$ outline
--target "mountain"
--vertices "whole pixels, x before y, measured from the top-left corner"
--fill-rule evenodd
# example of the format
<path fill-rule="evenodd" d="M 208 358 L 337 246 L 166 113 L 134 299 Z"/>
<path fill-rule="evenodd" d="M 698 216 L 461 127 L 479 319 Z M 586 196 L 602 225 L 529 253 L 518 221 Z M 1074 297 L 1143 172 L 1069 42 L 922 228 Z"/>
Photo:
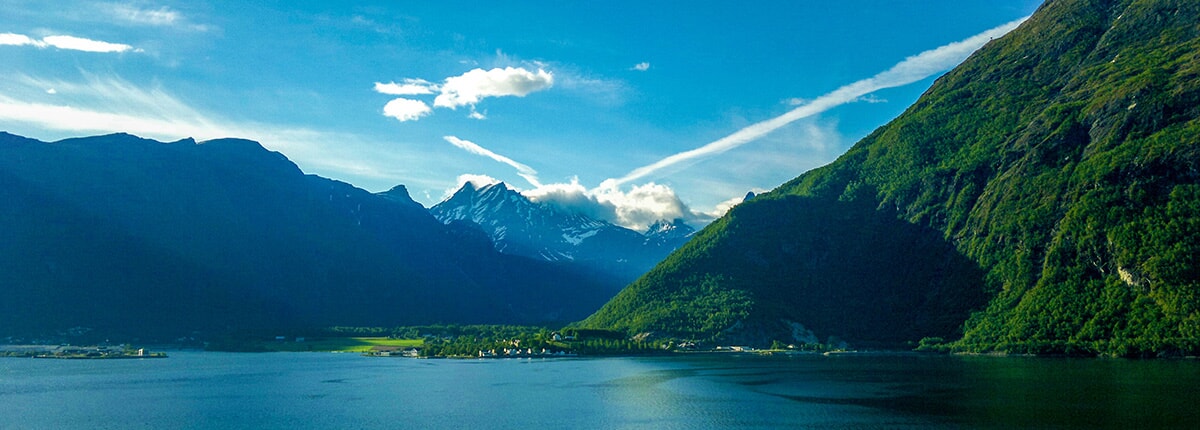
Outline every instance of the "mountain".
<path fill-rule="evenodd" d="M 926 337 L 946 337 L 955 351 L 1142 355 L 1200 353 L 1200 100 L 1200 3 L 1178 0 L 1050 0 L 1014 32 L 992 41 L 942 78 L 898 118 L 870 134 L 833 163 L 807 173 L 730 211 L 579 325 L 706 340 L 753 342 L 844 340 L 856 345 L 899 345 Z"/>
<path fill-rule="evenodd" d="M 376 195 L 340 182 L 302 173 L 292 162 L 252 141 L 228 139 L 163 143 L 122 134 L 44 142 L 0 132 L 0 248 L 0 331 L 14 334 L 49 333 L 79 326 L 115 334 L 165 337 L 197 331 L 264 330 L 341 325 L 388 325 L 441 323 L 538 323 L 582 318 L 612 296 L 612 289 L 593 280 L 592 275 L 558 264 L 498 253 L 478 227 L 442 224 L 409 197 L 403 186 Z"/>
<path fill-rule="evenodd" d="M 501 253 L 557 262 L 568 262 L 605 275 L 611 280 L 614 292 L 644 273 L 685 242 L 695 230 L 681 220 L 657 222 L 644 234 L 578 213 L 570 212 L 546 203 L 535 202 L 500 182 L 480 187 L 467 183 L 449 198 L 430 208 L 430 213 L 442 222 L 464 221 L 476 224 L 493 239 L 495 249 Z"/>

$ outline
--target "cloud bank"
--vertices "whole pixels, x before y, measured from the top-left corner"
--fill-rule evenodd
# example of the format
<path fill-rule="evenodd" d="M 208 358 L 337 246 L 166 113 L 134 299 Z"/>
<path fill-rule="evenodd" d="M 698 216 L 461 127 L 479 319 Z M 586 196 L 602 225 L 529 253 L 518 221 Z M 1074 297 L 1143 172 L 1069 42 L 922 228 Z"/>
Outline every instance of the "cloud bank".
<path fill-rule="evenodd" d="M 1004 35 L 1025 21 L 1025 17 L 988 30 L 964 40 L 948 44 L 907 58 L 889 69 L 869 78 L 846 85 L 810 101 L 805 102 L 783 115 L 748 126 L 727 136 L 694 149 L 674 154 L 651 164 L 637 168 L 615 181 L 616 185 L 628 183 L 651 175 L 665 168 L 685 162 L 715 155 L 746 144 L 800 119 L 816 115 L 838 106 L 857 101 L 875 91 L 910 84 L 951 68 L 960 63 L 990 40 Z M 878 99 L 868 98 L 863 100 L 868 102 Z"/>
<path fill-rule="evenodd" d="M 516 67 L 486 69 L 476 68 L 458 76 L 447 77 L 440 85 L 422 79 L 408 78 L 399 83 L 393 82 L 386 83 L 378 82 L 374 83 L 374 91 L 381 94 L 403 96 L 436 95 L 433 101 L 433 107 L 455 109 L 466 106 L 470 108 L 469 117 L 475 119 L 486 119 L 486 115 L 474 109 L 484 98 L 513 96 L 523 97 L 531 93 L 551 88 L 554 84 L 554 74 L 540 68 L 534 71 Z M 417 120 L 432 111 L 425 102 L 409 98 L 395 98 L 387 106 L 395 105 L 390 114 L 385 106 L 385 115 L 403 122 Z M 418 115 L 414 115 L 418 110 L 417 102 L 429 109 Z"/>

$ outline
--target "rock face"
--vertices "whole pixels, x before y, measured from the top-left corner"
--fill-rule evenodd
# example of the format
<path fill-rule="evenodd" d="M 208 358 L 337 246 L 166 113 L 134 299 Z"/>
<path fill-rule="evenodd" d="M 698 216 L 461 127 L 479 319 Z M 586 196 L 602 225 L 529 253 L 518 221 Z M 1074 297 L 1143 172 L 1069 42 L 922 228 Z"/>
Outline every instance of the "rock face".
<path fill-rule="evenodd" d="M 282 155 L 268 151 L 253 141 L 230 139 L 163 143 L 123 134 L 45 142 L 0 133 L 0 309 L 0 334 L 52 333 L 80 326 L 108 333 L 171 338 L 195 331 L 265 330 L 343 325 L 376 326 L 435 323 L 538 323 L 581 318 L 611 297 L 612 288 L 598 283 L 593 275 L 546 262 L 497 253 L 477 231 L 437 221 L 401 187 L 376 195 L 340 182 L 304 174 Z"/>
<path fill-rule="evenodd" d="M 534 202 L 502 183 L 493 184 L 480 187 L 468 183 L 448 199 L 430 208 L 430 213 L 445 224 L 457 221 L 475 223 L 492 239 L 495 249 L 502 253 L 555 262 L 567 262 L 599 272 L 614 282 L 613 292 L 642 274 L 689 239 L 694 230 L 680 219 L 672 222 L 662 221 L 656 223 L 644 234 L 578 213 L 569 212 L 549 204 Z"/>
<path fill-rule="evenodd" d="M 1061 352 L 1133 355 L 1200 352 L 1200 143 L 1200 3 L 1175 0 L 1050 0 L 1015 31 L 990 43 L 938 81 L 902 115 L 862 140 L 834 163 L 807 173 L 730 211 L 581 325 L 703 338 L 789 339 L 788 321 L 801 324 L 823 339 L 833 335 L 850 341 L 896 343 L 928 336 L 958 339 L 952 347 L 966 351 Z"/>

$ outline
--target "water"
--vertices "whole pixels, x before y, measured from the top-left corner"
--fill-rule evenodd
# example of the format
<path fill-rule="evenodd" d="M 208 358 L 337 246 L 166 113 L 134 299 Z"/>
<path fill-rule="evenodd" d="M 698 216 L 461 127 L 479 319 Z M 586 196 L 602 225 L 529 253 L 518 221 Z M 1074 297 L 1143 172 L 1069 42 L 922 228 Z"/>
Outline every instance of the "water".
<path fill-rule="evenodd" d="M 257 428 L 318 429 L 343 428 L 545 428 L 652 429 L 771 428 L 1200 428 L 1200 361 L 1173 361 L 917 356 L 805 356 L 777 357 L 701 355 L 675 357 L 537 360 L 424 360 L 363 357 L 351 354 L 307 353 L 240 354 L 178 351 L 166 359 L 126 360 L 64 360 L 0 359 L 0 429 L 91 428 L 169 428 L 192 429 Z"/>

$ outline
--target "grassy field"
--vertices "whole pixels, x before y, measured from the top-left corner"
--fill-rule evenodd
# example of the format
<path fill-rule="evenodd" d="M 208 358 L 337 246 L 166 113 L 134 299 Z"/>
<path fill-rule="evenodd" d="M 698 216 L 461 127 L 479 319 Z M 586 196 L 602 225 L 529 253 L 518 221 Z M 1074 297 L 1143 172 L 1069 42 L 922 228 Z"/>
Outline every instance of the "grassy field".
<path fill-rule="evenodd" d="M 268 351 L 318 351 L 341 352 L 354 352 L 359 353 L 380 350 L 400 349 L 423 345 L 423 339 L 395 339 L 384 337 L 351 337 L 343 338 L 331 337 L 329 338 L 309 338 L 298 342 L 293 339 L 264 341 L 261 347 Z"/>

